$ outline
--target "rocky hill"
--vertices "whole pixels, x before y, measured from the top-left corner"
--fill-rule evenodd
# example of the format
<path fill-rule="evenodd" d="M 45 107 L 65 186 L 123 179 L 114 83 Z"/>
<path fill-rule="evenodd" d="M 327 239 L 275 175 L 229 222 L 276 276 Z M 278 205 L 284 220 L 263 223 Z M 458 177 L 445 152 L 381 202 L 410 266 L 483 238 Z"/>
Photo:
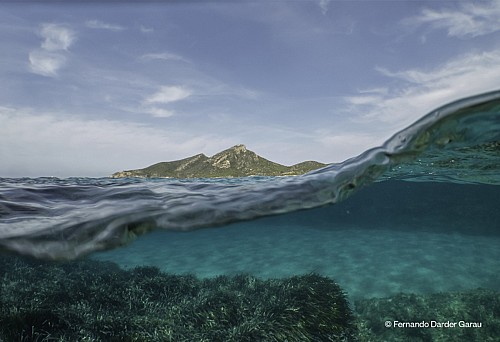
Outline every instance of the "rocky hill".
<path fill-rule="evenodd" d="M 142 169 L 130 170 L 117 172 L 112 175 L 113 178 L 133 177 L 150 178 L 161 178 L 165 177 L 178 178 L 204 178 L 227 177 L 240 177 L 256 175 L 265 176 L 285 176 L 302 174 L 322 167 L 327 165 L 313 161 L 307 161 L 291 166 L 285 166 L 268 160 L 247 149 L 244 145 L 236 145 L 211 157 L 201 154 L 175 161 L 158 163 Z"/>

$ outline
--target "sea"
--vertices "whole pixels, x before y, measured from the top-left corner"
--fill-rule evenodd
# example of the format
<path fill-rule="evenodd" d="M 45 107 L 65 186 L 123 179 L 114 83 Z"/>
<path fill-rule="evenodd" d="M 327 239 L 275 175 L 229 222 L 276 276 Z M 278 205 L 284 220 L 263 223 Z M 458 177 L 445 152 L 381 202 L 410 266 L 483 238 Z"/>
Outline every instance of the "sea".
<path fill-rule="evenodd" d="M 0 178 L 0 257 L 16 266 L 17 259 L 36 264 L 39 268 L 84 261 L 115 265 L 122 270 L 133 270 L 142 267 L 154 267 L 167 274 L 193 276 L 201 280 L 245 274 L 264 281 L 313 274 L 331 279 L 342 288 L 357 319 L 367 312 L 356 307 L 378 300 L 400 300 L 409 296 L 417 301 L 452 294 L 463 294 L 470 297 L 464 311 L 433 313 L 424 317 L 412 316 L 417 322 L 404 321 L 406 306 L 399 307 L 399 312 L 381 310 L 379 323 L 367 319 L 358 325 L 358 337 L 351 340 L 438 341 L 482 340 L 500 341 L 500 90 L 467 98 L 442 106 L 391 137 L 383 144 L 345 161 L 300 176 L 200 179 L 122 178 Z M 17 340 L 42 340 L 40 336 L 21 323 Z M 349 338 L 300 337 L 281 341 L 306 341 L 349 340 Z M 476 303 L 471 299 L 478 289 L 491 295 L 487 303 Z M 438 316 L 456 327 L 432 327 Z M 471 312 L 481 304 L 485 311 L 475 317 Z M 458 327 L 462 323 L 482 323 L 482 327 Z M 0 324 L 10 319 L 5 310 L 0 312 Z M 103 336 L 93 335 L 94 340 L 113 340 Z M 416 328 L 408 326 L 418 322 L 425 324 Z M 5 285 L 7 276 L 0 275 Z M 279 336 L 267 340 L 280 341 Z M 62 340 L 64 335 L 52 334 Z"/>

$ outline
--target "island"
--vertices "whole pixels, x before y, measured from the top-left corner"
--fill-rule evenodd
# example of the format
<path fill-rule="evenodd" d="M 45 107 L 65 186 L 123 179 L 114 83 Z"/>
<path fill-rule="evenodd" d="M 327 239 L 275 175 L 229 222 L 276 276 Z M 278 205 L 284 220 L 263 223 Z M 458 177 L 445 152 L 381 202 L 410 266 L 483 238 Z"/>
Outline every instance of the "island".
<path fill-rule="evenodd" d="M 160 162 L 147 167 L 140 169 L 122 171 L 112 174 L 111 178 L 128 178 L 132 177 L 147 178 L 221 178 L 255 176 L 291 176 L 303 174 L 313 170 L 318 169 L 327 165 L 314 161 L 306 161 L 290 166 L 282 165 L 268 160 L 247 149 L 245 145 L 239 144 L 209 157 L 204 154 L 198 154 L 184 159 L 167 162 Z"/>

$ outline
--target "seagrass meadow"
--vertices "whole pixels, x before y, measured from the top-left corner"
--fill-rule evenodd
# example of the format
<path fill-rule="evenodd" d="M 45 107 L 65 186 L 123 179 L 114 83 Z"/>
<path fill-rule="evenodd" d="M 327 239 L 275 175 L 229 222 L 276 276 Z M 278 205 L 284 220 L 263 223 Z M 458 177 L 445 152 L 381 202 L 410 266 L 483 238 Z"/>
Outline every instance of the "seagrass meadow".
<path fill-rule="evenodd" d="M 356 331 L 353 314 L 343 291 L 337 284 L 327 278 L 314 274 L 264 281 L 248 275 L 224 276 L 202 280 L 190 275 L 172 275 L 163 273 L 154 267 L 142 267 L 126 271 L 109 262 L 85 261 L 47 265 L 38 261 L 17 259 L 9 257 L 0 259 L 2 276 L 0 304 L 0 340 L 9 341 L 237 341 L 302 341 L 353 340 Z"/>
<path fill-rule="evenodd" d="M 389 298 L 363 299 L 350 304 L 344 291 L 331 279 L 315 274 L 263 280 L 249 275 L 221 276 L 210 279 L 199 279 L 192 275 L 175 275 L 163 273 L 157 267 L 141 267 L 125 270 L 110 262 L 84 260 L 49 264 L 29 259 L 1 256 L 0 261 L 1 282 L 0 291 L 0 341 L 280 341 L 396 341 L 400 340 L 423 341 L 494 341 L 500 330 L 500 293 L 483 289 L 427 295 L 401 294 Z M 482 328 L 458 329 L 429 329 L 421 328 L 393 330 L 383 326 L 388 321 L 481 321 Z"/>

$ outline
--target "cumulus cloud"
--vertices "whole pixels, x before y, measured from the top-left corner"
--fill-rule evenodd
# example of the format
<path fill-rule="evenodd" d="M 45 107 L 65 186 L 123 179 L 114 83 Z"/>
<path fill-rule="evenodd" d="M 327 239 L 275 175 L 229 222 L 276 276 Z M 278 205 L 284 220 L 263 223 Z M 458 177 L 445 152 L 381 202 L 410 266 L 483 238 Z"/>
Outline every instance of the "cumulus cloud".
<path fill-rule="evenodd" d="M 125 28 L 122 26 L 113 24 L 105 23 L 101 21 L 97 20 L 89 20 L 85 22 L 86 27 L 93 29 L 101 29 L 115 31 L 115 32 L 124 30 Z"/>
<path fill-rule="evenodd" d="M 428 9 L 424 9 L 418 16 L 405 20 L 405 24 L 416 25 L 429 25 L 433 28 L 438 29 L 443 29 L 447 30 L 449 36 L 464 38 L 479 36 L 495 32 L 500 30 L 500 0 L 491 0 L 493 1 L 475 2 L 465 2 L 459 3 L 459 9 L 444 9 L 440 10 Z"/>
<path fill-rule="evenodd" d="M 53 77 L 57 76 L 59 70 L 65 65 L 66 61 L 65 53 L 75 40 L 76 38 L 74 31 L 64 25 L 51 23 L 45 23 L 40 26 L 38 33 L 42 40 L 40 48 L 33 50 L 29 53 L 29 57 L 30 69 L 33 73 L 49 77 Z"/>
<path fill-rule="evenodd" d="M 159 91 L 158 91 L 145 99 L 145 103 L 157 103 L 166 104 L 182 100 L 187 98 L 191 95 L 191 91 L 181 86 L 162 86 Z"/>
<path fill-rule="evenodd" d="M 382 68 L 378 68 L 379 72 L 396 82 L 396 86 L 383 92 L 363 93 L 357 96 L 344 97 L 345 101 L 348 105 L 348 110 L 358 113 L 362 121 L 378 121 L 383 123 L 396 125 L 400 128 L 409 124 L 428 112 L 442 105 L 455 100 L 480 93 L 500 89 L 500 49 L 481 53 L 463 55 L 449 61 L 439 67 L 427 70 L 419 69 L 411 69 L 399 71 L 392 71 Z"/>

